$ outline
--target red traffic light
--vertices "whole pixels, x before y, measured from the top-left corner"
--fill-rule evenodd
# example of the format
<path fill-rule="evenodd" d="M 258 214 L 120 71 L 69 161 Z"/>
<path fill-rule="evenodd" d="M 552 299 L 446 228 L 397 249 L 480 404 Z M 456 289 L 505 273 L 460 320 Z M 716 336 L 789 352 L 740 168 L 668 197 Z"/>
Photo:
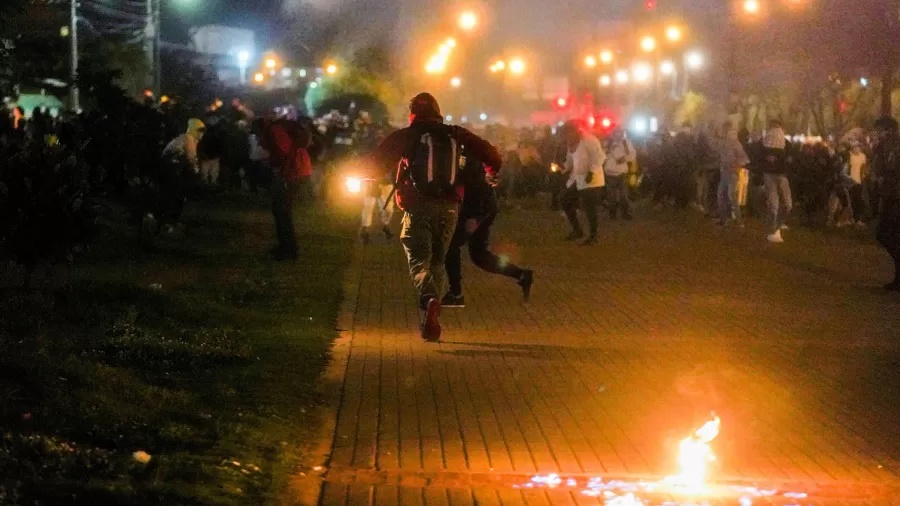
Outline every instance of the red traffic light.
<path fill-rule="evenodd" d="M 656 8 L 657 4 L 656 0 L 646 0 L 645 5 L 645 7 L 649 10 L 653 10 Z"/>

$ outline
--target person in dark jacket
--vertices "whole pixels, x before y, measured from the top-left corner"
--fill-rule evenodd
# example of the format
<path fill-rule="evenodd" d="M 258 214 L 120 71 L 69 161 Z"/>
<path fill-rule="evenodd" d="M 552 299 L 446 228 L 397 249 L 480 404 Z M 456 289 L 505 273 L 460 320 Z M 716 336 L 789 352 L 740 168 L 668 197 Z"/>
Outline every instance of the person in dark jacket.
<path fill-rule="evenodd" d="M 447 280 L 445 262 L 448 247 L 457 223 L 459 203 L 464 193 L 464 187 L 456 182 L 453 195 L 436 197 L 420 192 L 409 177 L 405 168 L 411 167 L 411 148 L 416 146 L 428 131 L 443 123 L 443 119 L 438 102 L 431 94 L 421 93 L 410 101 L 410 126 L 392 133 L 381 142 L 371 155 L 371 160 L 377 169 L 397 169 L 396 185 L 398 206 L 405 212 L 402 223 L 401 241 L 407 256 L 411 278 L 419 296 L 422 338 L 431 342 L 440 339 L 441 329 L 439 321 L 441 302 L 440 298 L 447 290 Z M 503 163 L 496 148 L 483 139 L 461 127 L 453 126 L 451 130 L 454 139 L 471 155 L 483 161 L 486 165 L 498 171 Z"/>
<path fill-rule="evenodd" d="M 878 138 L 878 144 L 873 154 L 872 168 L 874 176 L 880 179 L 881 197 L 879 220 L 876 230 L 876 238 L 893 259 L 895 267 L 894 277 L 893 281 L 885 285 L 885 289 L 891 291 L 900 291 L 900 134 L 898 134 L 898 123 L 894 118 L 885 117 L 876 121 L 875 127 Z"/>
<path fill-rule="evenodd" d="M 270 252 L 275 260 L 297 260 L 298 248 L 293 220 L 293 210 L 303 188 L 309 181 L 312 172 L 309 154 L 307 150 L 311 141 L 311 135 L 305 127 L 295 121 L 280 118 L 266 128 L 262 140 L 262 147 L 270 154 L 269 163 L 273 170 L 271 187 L 272 199 L 272 208 L 276 230 L 277 246 Z"/>
<path fill-rule="evenodd" d="M 481 161 L 474 157 L 467 157 L 463 172 L 466 176 L 464 197 L 460 207 L 459 218 L 446 257 L 446 268 L 449 280 L 449 290 L 442 300 L 442 307 L 465 307 L 465 301 L 462 289 L 462 273 L 461 248 L 468 243 L 470 258 L 475 265 L 488 272 L 516 279 L 523 292 L 524 299 L 528 301 L 533 280 L 533 271 L 521 268 L 498 256 L 489 250 L 490 230 L 497 216 L 499 209 L 497 197 L 493 186 L 489 181 Z"/>

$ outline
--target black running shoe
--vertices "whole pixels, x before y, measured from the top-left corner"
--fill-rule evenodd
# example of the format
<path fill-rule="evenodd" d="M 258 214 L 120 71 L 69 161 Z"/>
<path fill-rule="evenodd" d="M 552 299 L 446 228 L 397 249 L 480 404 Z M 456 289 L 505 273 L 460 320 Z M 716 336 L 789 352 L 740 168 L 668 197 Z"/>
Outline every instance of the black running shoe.
<path fill-rule="evenodd" d="M 463 295 L 455 295 L 449 292 L 441 299 L 441 306 L 448 308 L 465 308 L 465 299 Z"/>
<path fill-rule="evenodd" d="M 520 276 L 518 281 L 518 285 L 522 288 L 524 300 L 525 302 L 529 301 L 531 288 L 533 283 L 534 273 L 532 270 L 524 270 Z"/>

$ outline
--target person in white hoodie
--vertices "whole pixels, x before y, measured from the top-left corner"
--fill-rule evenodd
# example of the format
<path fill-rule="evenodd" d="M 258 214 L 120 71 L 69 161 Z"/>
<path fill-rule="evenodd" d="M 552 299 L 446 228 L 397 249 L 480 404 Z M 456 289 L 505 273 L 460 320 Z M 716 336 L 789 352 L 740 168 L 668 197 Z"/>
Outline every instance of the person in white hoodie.
<path fill-rule="evenodd" d="M 606 151 L 608 155 L 604 165 L 605 179 L 610 219 L 616 219 L 620 210 L 624 219 L 631 220 L 629 196 L 627 179 L 630 165 L 636 161 L 636 151 L 633 145 L 627 138 L 623 129 L 618 128 L 612 132 Z"/>
<path fill-rule="evenodd" d="M 568 149 L 565 167 L 568 178 L 565 189 L 560 198 L 560 203 L 573 229 L 566 239 L 575 240 L 583 238 L 584 234 L 576 212 L 580 206 L 587 218 L 589 225 L 589 235 L 581 245 L 597 244 L 598 218 L 597 214 L 602 198 L 602 193 L 605 182 L 603 167 L 606 160 L 606 155 L 599 140 L 591 134 L 586 124 L 579 121 L 570 121 L 565 126 Z"/>

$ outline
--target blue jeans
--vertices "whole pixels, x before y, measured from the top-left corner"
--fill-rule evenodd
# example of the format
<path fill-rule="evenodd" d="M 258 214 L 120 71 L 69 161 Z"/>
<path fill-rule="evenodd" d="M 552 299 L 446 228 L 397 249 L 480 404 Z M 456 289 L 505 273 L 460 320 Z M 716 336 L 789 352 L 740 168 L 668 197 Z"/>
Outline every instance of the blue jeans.
<path fill-rule="evenodd" d="M 730 219 L 737 221 L 741 221 L 741 211 L 739 199 L 739 186 L 740 176 L 739 171 L 721 171 L 717 194 L 720 217 L 719 218 L 722 223 L 726 222 Z"/>
<path fill-rule="evenodd" d="M 788 215 L 792 209 L 792 201 L 791 190 L 787 176 L 780 174 L 764 174 L 764 186 L 766 194 L 768 217 L 771 232 L 778 231 L 785 222 Z"/>

